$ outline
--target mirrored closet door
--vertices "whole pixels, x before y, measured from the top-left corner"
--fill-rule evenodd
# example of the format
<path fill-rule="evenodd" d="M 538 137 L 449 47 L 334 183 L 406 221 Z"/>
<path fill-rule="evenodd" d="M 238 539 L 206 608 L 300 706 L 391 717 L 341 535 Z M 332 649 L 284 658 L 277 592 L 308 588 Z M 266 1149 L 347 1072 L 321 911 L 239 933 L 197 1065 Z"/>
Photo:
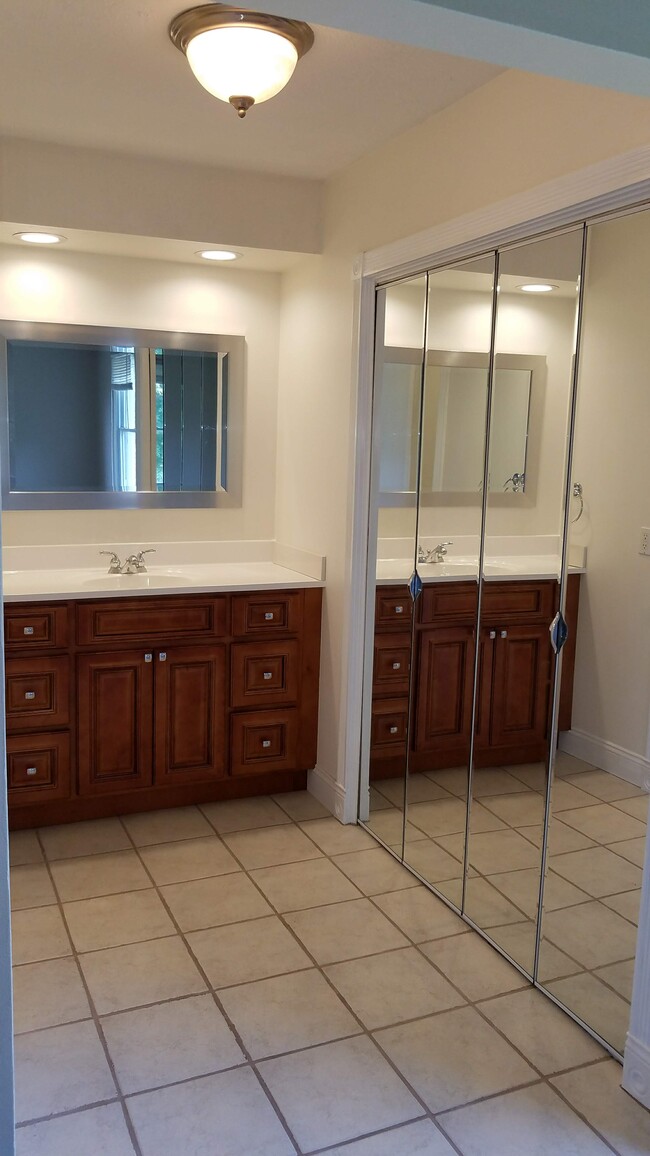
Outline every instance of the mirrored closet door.
<path fill-rule="evenodd" d="M 554 999 L 620 1055 L 627 1030 L 648 804 L 650 670 L 647 653 L 650 587 L 640 528 L 649 521 L 650 459 L 642 440 L 650 422 L 650 393 L 646 385 L 650 332 L 645 319 L 650 271 L 650 210 L 569 228 L 386 286 L 378 291 L 360 819 L 384 845 Z"/>

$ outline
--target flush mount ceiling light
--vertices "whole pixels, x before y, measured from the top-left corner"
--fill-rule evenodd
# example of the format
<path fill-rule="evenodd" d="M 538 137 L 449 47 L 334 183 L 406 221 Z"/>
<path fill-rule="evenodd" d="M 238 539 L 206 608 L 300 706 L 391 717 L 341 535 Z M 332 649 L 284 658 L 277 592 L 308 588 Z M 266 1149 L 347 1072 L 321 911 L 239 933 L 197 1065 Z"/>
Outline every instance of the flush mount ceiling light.
<path fill-rule="evenodd" d="M 234 251 L 217 249 L 205 249 L 197 252 L 196 255 L 204 260 L 220 262 L 227 262 L 234 261 L 241 258 L 242 254 Z"/>
<path fill-rule="evenodd" d="M 14 237 L 22 241 L 30 244 L 45 245 L 53 245 L 62 243 L 67 239 L 61 235 L 43 231 L 26 231 L 13 234 Z"/>
<path fill-rule="evenodd" d="M 520 285 L 517 287 L 521 292 L 542 294 L 551 292 L 557 289 L 558 285 L 550 283 L 529 283 Z"/>
<path fill-rule="evenodd" d="M 170 37 L 178 49 L 184 52 L 197 80 L 214 96 L 233 105 L 239 117 L 243 118 L 251 106 L 270 99 L 285 87 L 292 75 L 298 59 L 311 48 L 314 38 L 313 30 L 305 23 L 219 3 L 210 3 L 186 10 L 174 18 L 169 27 Z"/>

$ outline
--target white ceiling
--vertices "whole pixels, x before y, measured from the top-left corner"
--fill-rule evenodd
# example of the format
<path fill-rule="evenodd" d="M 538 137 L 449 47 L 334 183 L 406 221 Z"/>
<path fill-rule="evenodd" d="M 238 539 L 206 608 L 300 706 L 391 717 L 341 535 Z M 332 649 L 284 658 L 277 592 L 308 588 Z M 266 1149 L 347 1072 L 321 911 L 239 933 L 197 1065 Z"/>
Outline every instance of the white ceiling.
<path fill-rule="evenodd" d="M 0 0 L 0 135 L 304 177 L 324 179 L 377 146 L 486 83 L 501 70 L 493 66 L 330 28 L 317 27 L 314 48 L 301 62 L 286 90 L 239 121 L 231 108 L 207 94 L 195 80 L 182 54 L 172 44 L 166 31 L 171 18 L 190 3 L 177 0 Z"/>

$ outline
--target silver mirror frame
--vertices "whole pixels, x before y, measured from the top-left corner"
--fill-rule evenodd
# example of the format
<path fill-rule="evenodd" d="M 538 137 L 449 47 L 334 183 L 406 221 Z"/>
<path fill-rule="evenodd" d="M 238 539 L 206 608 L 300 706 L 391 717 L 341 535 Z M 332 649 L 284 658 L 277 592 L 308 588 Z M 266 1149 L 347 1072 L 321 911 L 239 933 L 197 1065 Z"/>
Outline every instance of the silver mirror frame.
<path fill-rule="evenodd" d="M 23 510 L 226 508 L 241 508 L 243 484 L 243 435 L 245 408 L 245 338 L 239 336 L 95 326 L 68 325 L 39 322 L 0 321 L 0 480 L 3 508 L 8 511 Z M 228 489 L 219 491 L 117 492 L 86 491 L 76 492 L 31 492 L 10 490 L 7 340 L 127 345 L 143 348 L 159 347 L 212 352 L 229 356 L 228 432 Z"/>

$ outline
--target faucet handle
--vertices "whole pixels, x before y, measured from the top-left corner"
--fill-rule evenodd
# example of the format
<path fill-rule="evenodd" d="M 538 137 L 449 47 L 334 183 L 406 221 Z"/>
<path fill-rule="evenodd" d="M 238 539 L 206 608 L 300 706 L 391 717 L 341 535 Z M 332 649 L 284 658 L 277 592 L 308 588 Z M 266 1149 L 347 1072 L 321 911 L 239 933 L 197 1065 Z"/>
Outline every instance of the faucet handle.
<path fill-rule="evenodd" d="M 122 568 L 122 564 L 118 555 L 114 551 L 106 550 L 100 550 L 98 554 L 109 556 L 111 560 L 108 573 L 120 573 Z"/>
<path fill-rule="evenodd" d="M 136 566 L 137 570 L 146 572 L 146 567 L 144 561 L 144 555 L 147 554 L 156 552 L 156 548 L 149 548 L 138 551 L 136 555 L 132 556 Z"/>

